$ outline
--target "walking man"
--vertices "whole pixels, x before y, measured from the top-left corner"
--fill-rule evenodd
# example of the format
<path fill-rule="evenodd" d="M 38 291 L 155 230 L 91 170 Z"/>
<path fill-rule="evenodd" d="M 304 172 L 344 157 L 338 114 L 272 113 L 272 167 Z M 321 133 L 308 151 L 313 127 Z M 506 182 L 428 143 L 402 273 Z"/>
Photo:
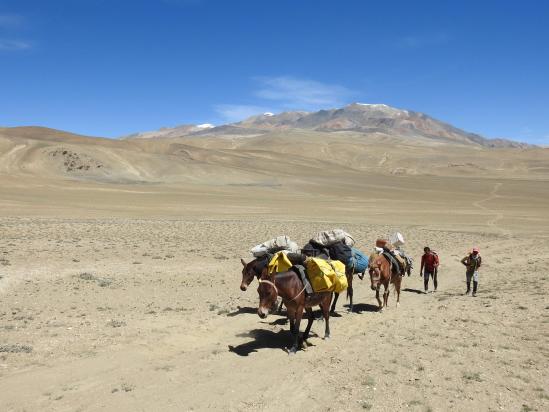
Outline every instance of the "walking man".
<path fill-rule="evenodd" d="M 438 284 L 437 280 L 437 276 L 439 263 L 439 259 L 437 254 L 428 247 L 426 246 L 424 249 L 424 253 L 421 259 L 420 276 L 424 276 L 424 287 L 425 293 L 428 293 L 428 288 L 429 278 L 432 277 L 433 279 L 434 291 L 436 292 Z"/>
<path fill-rule="evenodd" d="M 478 270 L 482 263 L 482 259 L 479 252 L 479 250 L 476 246 L 469 255 L 464 257 L 461 262 L 466 268 L 466 278 L 467 290 L 465 295 L 470 295 L 470 285 L 472 279 L 473 281 L 473 291 L 472 296 L 475 297 L 477 292 L 478 286 L 478 281 L 479 277 Z"/>

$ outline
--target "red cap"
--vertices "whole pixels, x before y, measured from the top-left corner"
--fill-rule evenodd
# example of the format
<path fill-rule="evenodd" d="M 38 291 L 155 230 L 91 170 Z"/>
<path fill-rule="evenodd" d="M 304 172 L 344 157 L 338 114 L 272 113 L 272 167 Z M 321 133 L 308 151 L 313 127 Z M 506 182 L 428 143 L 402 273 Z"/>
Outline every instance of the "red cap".
<path fill-rule="evenodd" d="M 477 252 L 478 253 L 479 252 L 479 248 L 478 247 L 474 247 L 472 250 L 472 252 Z"/>

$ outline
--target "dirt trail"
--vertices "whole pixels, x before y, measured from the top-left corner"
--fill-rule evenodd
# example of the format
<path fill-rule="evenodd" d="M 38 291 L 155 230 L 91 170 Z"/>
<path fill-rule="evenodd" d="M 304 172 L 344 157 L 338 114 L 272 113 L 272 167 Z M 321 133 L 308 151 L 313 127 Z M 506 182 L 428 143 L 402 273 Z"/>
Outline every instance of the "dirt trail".
<path fill-rule="evenodd" d="M 493 217 L 486 222 L 487 225 L 503 235 L 508 238 L 512 235 L 512 231 L 499 225 L 499 223 L 505 216 L 502 212 L 498 211 L 487 206 L 484 204 L 502 197 L 497 193 L 504 184 L 499 182 L 495 183 L 493 188 L 487 197 L 478 201 L 473 202 L 474 206 L 493 215 Z"/>
<path fill-rule="evenodd" d="M 19 169 L 19 164 L 20 162 L 17 156 L 17 153 L 24 149 L 28 145 L 24 144 L 20 144 L 15 146 L 8 152 L 0 156 L 0 171 L 4 173 L 13 172 Z"/>

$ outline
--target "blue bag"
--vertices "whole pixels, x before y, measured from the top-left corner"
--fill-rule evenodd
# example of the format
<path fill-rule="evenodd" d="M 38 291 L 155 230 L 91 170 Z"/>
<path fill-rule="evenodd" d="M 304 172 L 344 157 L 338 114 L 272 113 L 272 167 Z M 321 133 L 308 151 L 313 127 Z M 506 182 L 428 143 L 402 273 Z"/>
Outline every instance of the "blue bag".
<path fill-rule="evenodd" d="M 354 273 L 363 273 L 367 270 L 369 262 L 368 256 L 366 256 L 363 252 L 358 249 L 354 248 L 352 248 L 352 260 L 354 268 Z"/>

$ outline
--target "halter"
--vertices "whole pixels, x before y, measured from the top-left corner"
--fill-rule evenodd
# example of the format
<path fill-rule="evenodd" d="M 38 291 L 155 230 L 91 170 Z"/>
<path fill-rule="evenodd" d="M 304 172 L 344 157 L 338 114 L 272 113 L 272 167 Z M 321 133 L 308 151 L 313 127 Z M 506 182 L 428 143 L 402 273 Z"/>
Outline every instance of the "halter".
<path fill-rule="evenodd" d="M 278 290 L 274 282 L 272 282 L 269 280 L 263 279 L 259 279 L 259 283 L 264 283 L 269 285 L 273 287 L 275 290 L 277 297 L 279 296 Z M 305 290 L 305 285 L 302 290 L 295 296 L 291 299 L 289 300 L 291 301 L 295 301 Z"/>
<path fill-rule="evenodd" d="M 259 283 L 265 283 L 270 285 L 274 288 L 277 295 L 278 297 L 278 290 L 276 286 L 273 282 L 269 281 L 270 280 L 259 279 Z"/>

